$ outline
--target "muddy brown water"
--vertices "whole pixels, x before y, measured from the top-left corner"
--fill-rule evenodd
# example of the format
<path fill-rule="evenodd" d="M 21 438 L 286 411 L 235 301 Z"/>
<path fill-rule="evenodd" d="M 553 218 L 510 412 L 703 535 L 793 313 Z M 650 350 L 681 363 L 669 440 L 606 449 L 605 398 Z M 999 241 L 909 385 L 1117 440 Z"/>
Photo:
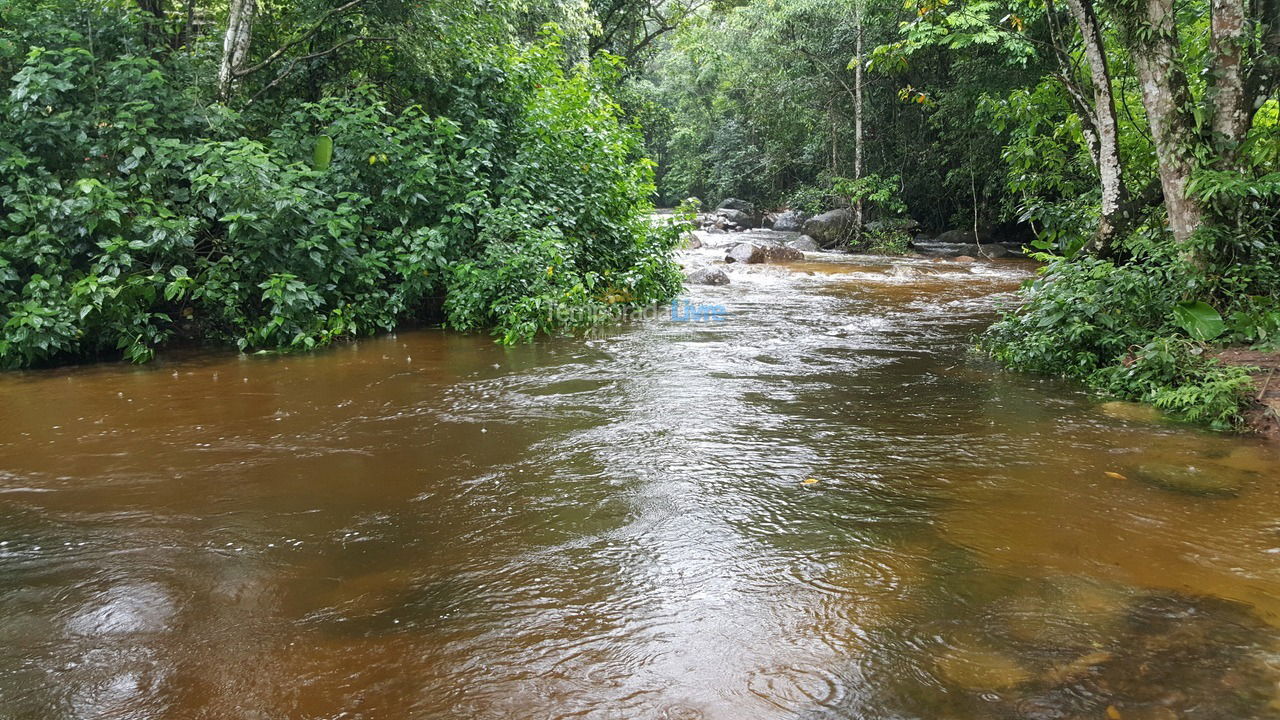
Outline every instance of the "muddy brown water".
<path fill-rule="evenodd" d="M 1170 425 L 1129 406 L 1103 403 L 1070 385 L 1002 372 L 966 348 L 1031 268 L 1015 260 L 973 264 L 815 255 L 797 265 L 730 267 L 730 286 L 688 288 L 685 301 L 726 310 L 724 320 L 673 322 L 667 309 L 596 334 L 504 349 L 486 338 L 433 331 L 398 333 L 307 356 L 169 355 L 144 368 L 115 364 L 0 376 L 0 718 L 1233 718 L 1280 718 L 1280 457 L 1259 442 Z M 1212 492 L 1152 481 L 1152 474 L 1190 469 Z M 717 256 L 709 249 L 686 254 L 695 266 Z"/>

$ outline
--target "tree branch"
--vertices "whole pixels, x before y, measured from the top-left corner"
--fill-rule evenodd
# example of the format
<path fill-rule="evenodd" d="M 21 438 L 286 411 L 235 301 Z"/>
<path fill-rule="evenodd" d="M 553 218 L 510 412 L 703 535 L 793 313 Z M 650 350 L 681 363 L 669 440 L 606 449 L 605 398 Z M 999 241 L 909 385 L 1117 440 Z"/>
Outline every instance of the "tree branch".
<path fill-rule="evenodd" d="M 331 17 L 343 13 L 366 1 L 364 0 L 349 0 L 349 2 L 325 12 L 306 32 L 285 44 L 273 52 L 266 58 L 255 65 L 246 68 L 234 69 L 233 73 L 236 78 L 240 78 L 261 70 L 279 59 L 292 48 L 308 40 L 320 30 Z"/>
<path fill-rule="evenodd" d="M 393 37 L 352 36 L 338 43 L 325 50 L 312 53 L 291 59 L 287 66 L 278 76 L 252 96 L 246 103 L 246 107 L 253 104 L 259 97 L 280 83 L 296 68 L 299 63 L 328 55 L 347 45 L 360 41 L 377 42 L 387 42 L 394 41 Z"/>

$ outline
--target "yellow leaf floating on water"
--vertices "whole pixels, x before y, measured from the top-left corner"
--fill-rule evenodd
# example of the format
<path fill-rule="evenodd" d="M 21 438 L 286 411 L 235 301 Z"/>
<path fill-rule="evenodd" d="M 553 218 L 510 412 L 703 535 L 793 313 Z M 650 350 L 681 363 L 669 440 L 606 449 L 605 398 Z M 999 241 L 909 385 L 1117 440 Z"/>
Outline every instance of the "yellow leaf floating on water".
<path fill-rule="evenodd" d="M 818 483 L 820 481 L 815 478 L 809 478 L 802 480 L 803 484 L 809 485 Z"/>
<path fill-rule="evenodd" d="M 1109 720 L 1122 720 L 1122 715 L 1120 711 L 1113 705 L 1109 705 L 1106 709 L 1106 715 Z"/>
<path fill-rule="evenodd" d="M 1105 471 L 1104 475 L 1110 478 L 1120 480 L 1127 480 L 1127 477 L 1119 473 L 1110 471 Z"/>

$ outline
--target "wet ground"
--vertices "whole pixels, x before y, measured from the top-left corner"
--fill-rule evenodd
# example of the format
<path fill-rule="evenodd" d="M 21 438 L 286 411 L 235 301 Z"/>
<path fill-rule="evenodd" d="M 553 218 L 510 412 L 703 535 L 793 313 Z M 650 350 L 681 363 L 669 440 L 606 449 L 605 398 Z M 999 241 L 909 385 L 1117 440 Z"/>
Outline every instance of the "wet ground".
<path fill-rule="evenodd" d="M 1001 372 L 967 348 L 1031 267 L 1023 261 L 963 263 L 816 254 L 790 266 L 729 266 L 731 285 L 688 288 L 682 302 L 725 309 L 724 320 L 674 321 L 668 308 L 594 335 L 503 349 L 484 337 L 425 331 L 382 337 L 310 356 L 175 355 L 148 366 L 105 365 L 0 376 L 0 718 L 30 718 L 1081 718 L 1280 718 L 1280 455 L 1260 442 L 1170 425 L 1139 407 L 1101 401 L 1067 384 Z M 713 261 L 723 252 L 711 247 L 686 254 L 691 267 Z"/>

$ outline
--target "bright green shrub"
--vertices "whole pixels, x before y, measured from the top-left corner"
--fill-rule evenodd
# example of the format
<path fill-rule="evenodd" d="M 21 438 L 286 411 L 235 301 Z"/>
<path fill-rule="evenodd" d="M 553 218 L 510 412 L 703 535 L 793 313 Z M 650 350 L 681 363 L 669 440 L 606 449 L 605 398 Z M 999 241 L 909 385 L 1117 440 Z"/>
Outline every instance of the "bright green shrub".
<path fill-rule="evenodd" d="M 448 324 L 459 329 L 495 328 L 501 340 L 511 342 L 614 317 L 625 308 L 664 300 L 678 290 L 680 276 L 669 258 L 678 232 L 647 223 L 653 175 L 634 131 L 622 125 L 608 93 L 615 71 L 606 64 L 568 68 L 553 35 L 528 49 L 500 48 L 490 66 L 465 68 L 468 81 L 451 87 L 436 114 L 410 102 L 394 104 L 366 85 L 311 103 L 292 101 L 242 114 L 208 103 L 173 76 L 177 69 L 142 54 L 137 15 L 103 6 L 95 9 L 93 42 L 56 23 L 18 22 L 0 34 L 0 66 L 7 86 L 0 90 L 0 367 L 23 367 L 118 353 L 139 362 L 175 336 L 233 343 L 243 349 L 304 349 L 437 317 L 442 304 Z M 333 141 L 328 163 L 314 163 L 318 137 Z M 54 10 L 40 9 L 22 17 L 58 18 Z M 14 16 L 13 4 L 0 1 L 0 10 Z"/>
<path fill-rule="evenodd" d="M 1235 424 L 1252 382 L 1243 368 L 1224 366 L 1206 356 L 1204 344 L 1191 340 L 1178 324 L 1174 310 L 1188 287 L 1186 278 L 1176 263 L 1155 261 L 1122 265 L 1082 255 L 1072 259 L 1042 255 L 1038 258 L 1048 263 L 1039 277 L 1023 289 L 1020 306 L 1006 311 L 982 338 L 980 345 L 1008 367 L 1032 372 L 1072 376 L 1101 391 L 1121 397 L 1153 403 L 1177 418 L 1223 427 Z"/>

